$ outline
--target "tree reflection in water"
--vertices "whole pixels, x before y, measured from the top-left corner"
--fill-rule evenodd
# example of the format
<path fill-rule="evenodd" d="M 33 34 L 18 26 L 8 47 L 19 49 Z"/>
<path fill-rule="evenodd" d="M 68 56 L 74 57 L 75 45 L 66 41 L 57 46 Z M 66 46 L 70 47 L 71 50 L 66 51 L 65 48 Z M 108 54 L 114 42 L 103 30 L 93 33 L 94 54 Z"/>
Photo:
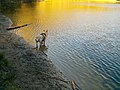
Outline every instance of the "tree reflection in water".
<path fill-rule="evenodd" d="M 30 3 L 30 7 L 32 3 L 32 6 L 34 6 L 34 5 L 33 1 L 34 2 L 44 1 L 42 0 L 0 0 L 0 12 L 4 13 L 8 13 L 9 12 L 14 13 L 16 9 L 21 7 L 21 4 L 26 3 Z"/>

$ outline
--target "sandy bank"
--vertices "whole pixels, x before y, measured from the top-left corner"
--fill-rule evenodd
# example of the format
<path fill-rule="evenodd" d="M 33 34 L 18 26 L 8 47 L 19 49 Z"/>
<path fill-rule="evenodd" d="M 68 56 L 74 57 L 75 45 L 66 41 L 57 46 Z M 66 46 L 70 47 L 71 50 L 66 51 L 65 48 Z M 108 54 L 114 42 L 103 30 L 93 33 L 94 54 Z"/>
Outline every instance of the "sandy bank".
<path fill-rule="evenodd" d="M 72 90 L 69 84 L 65 82 L 64 83 L 65 79 L 61 72 L 57 69 L 56 68 L 53 64 L 42 51 L 38 50 L 32 49 L 33 47 L 28 44 L 28 43 L 24 41 L 24 39 L 18 36 L 12 32 L 0 32 L 0 53 L 3 53 L 8 60 L 12 63 L 16 77 L 14 81 L 15 85 L 17 85 L 17 88 L 18 86 L 20 90 Z M 0 30 L 3 31 L 4 31 L 3 25 L 2 27 L 0 24 Z"/>
<path fill-rule="evenodd" d="M 32 47 L 28 45 L 30 44 L 25 43 L 25 41 L 21 38 L 12 33 L 8 32 L 7 32 L 3 34 L 0 34 L 0 53 L 4 53 L 7 59 L 11 61 L 15 70 L 16 78 L 14 82 L 17 86 L 23 90 L 29 90 L 27 89 L 34 90 L 69 90 L 69 86 L 67 86 L 67 84 L 59 80 L 66 80 L 63 77 L 62 73 L 60 73 L 52 63 L 43 52 L 32 49 Z M 57 78 L 54 78 L 55 77 Z"/>

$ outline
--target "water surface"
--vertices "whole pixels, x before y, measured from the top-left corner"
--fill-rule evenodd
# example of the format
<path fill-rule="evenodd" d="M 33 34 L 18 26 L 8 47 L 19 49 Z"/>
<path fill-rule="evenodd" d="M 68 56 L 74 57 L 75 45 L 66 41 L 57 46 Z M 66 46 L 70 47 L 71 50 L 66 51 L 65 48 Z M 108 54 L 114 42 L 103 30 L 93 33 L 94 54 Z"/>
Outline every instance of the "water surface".
<path fill-rule="evenodd" d="M 12 20 L 14 24 L 15 25 L 19 25 L 28 23 L 32 23 L 33 24 L 28 27 L 22 28 L 19 30 L 14 32 L 23 37 L 28 42 L 32 45 L 34 45 L 34 38 L 45 29 L 49 29 L 49 32 L 46 44 L 48 45 L 48 49 L 46 52 L 48 56 L 53 62 L 64 74 L 68 79 L 76 81 L 79 86 L 84 90 L 120 90 L 120 6 L 119 4 L 93 3 L 89 3 L 81 2 L 73 0 L 45 0 L 47 1 L 32 3 L 25 3 L 21 4 L 21 7 L 17 8 L 14 13 L 7 13 L 7 14 Z"/>

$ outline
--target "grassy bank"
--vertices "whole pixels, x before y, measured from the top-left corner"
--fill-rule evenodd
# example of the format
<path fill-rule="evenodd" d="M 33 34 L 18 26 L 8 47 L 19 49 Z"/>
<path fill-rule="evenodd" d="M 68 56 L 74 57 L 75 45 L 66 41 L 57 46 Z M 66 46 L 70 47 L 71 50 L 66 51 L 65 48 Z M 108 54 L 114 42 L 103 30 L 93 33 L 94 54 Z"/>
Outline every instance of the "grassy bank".
<path fill-rule="evenodd" d="M 10 63 L 5 57 L 3 54 L 0 54 L 0 90 L 18 90 L 14 84 L 13 83 L 13 82 L 15 78 L 15 73 L 13 71 L 12 64 L 10 64 Z"/>

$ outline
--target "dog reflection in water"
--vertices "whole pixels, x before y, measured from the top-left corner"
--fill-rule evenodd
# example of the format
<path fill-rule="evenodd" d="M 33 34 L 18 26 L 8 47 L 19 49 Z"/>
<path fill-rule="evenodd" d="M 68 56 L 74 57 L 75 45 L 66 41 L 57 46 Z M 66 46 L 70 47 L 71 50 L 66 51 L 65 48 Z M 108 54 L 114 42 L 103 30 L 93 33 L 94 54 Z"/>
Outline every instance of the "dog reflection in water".
<path fill-rule="evenodd" d="M 45 47 L 45 45 L 46 47 L 45 42 L 48 32 L 48 30 L 43 30 L 43 33 L 40 34 L 35 38 L 36 46 L 35 45 L 36 49 L 40 49 L 41 47 Z"/>

